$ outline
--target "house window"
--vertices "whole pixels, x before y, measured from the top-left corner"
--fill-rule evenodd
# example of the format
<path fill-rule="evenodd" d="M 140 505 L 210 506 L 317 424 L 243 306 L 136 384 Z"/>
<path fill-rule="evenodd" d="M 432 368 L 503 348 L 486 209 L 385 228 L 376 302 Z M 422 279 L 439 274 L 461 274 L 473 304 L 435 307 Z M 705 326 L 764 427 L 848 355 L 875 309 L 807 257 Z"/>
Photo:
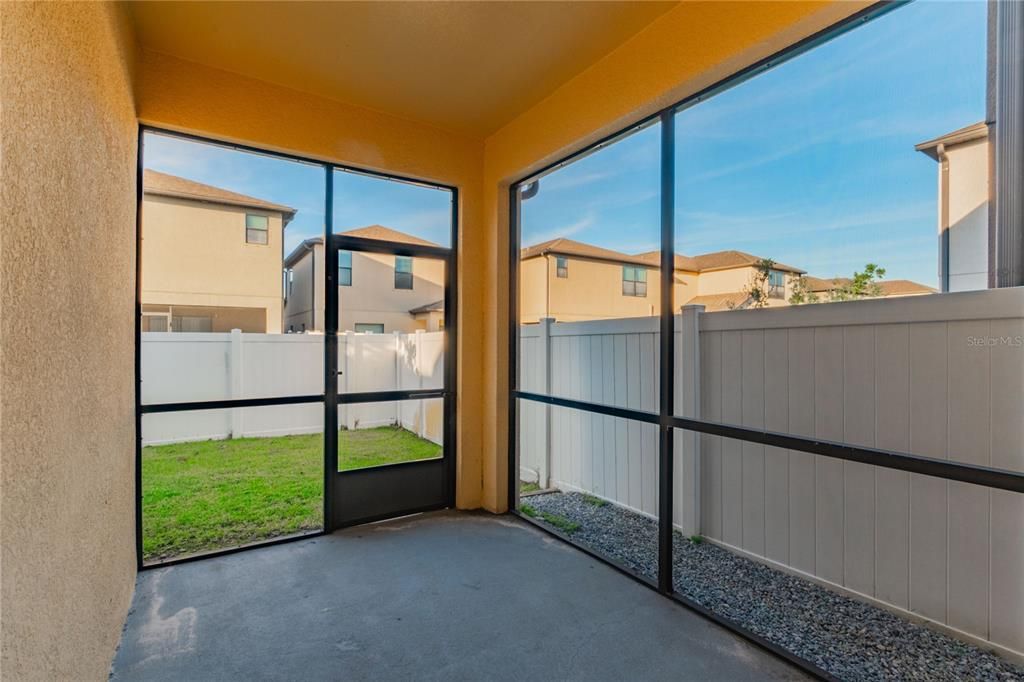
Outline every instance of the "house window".
<path fill-rule="evenodd" d="M 339 286 L 352 286 L 352 251 L 339 251 L 338 256 L 338 282 Z"/>
<path fill-rule="evenodd" d="M 768 294 L 770 298 L 781 299 L 785 299 L 785 273 L 777 270 L 770 270 L 768 274 Z"/>
<path fill-rule="evenodd" d="M 165 314 L 143 314 L 142 319 L 142 332 L 168 332 L 169 315 Z"/>
<path fill-rule="evenodd" d="M 380 334 L 384 333 L 384 323 L 356 323 L 354 326 L 355 332 L 359 333 Z"/>
<path fill-rule="evenodd" d="M 647 283 L 646 268 L 635 266 L 623 266 L 622 275 L 622 292 L 624 296 L 646 297 L 647 293 Z"/>
<path fill-rule="evenodd" d="M 568 278 L 568 261 L 567 257 L 561 256 L 556 256 L 556 276 L 559 278 Z"/>
<path fill-rule="evenodd" d="M 212 318 L 208 316 L 194 316 L 184 315 L 182 316 L 174 316 L 172 319 L 172 330 L 176 332 L 212 332 Z"/>
<path fill-rule="evenodd" d="M 268 228 L 269 222 L 267 216 L 250 214 L 246 214 L 245 218 L 246 232 L 246 243 L 264 245 L 268 245 Z"/>
<path fill-rule="evenodd" d="M 395 256 L 395 276 L 394 289 L 413 289 L 413 263 L 411 257 L 401 256 Z"/>
<path fill-rule="evenodd" d="M 283 273 L 283 297 L 286 303 L 290 299 L 293 288 L 294 271 L 290 268 L 286 268 Z"/>

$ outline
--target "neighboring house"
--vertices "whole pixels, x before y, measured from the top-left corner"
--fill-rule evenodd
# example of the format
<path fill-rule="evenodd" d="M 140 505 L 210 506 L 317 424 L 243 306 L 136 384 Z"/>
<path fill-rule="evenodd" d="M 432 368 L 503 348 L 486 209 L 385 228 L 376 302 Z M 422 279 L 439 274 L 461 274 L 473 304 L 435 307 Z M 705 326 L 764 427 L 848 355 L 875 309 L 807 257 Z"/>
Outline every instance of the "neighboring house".
<path fill-rule="evenodd" d="M 989 242 L 990 152 L 988 125 L 983 121 L 914 146 L 918 150 L 938 162 L 938 224 L 939 246 L 939 280 L 942 291 L 963 291 L 989 288 Z"/>
<path fill-rule="evenodd" d="M 922 295 L 936 293 L 936 289 L 908 280 L 902 279 L 898 280 L 881 280 L 874 283 L 879 293 L 877 298 L 884 298 Z M 816 295 L 822 300 L 827 300 L 830 293 L 837 289 L 848 286 L 853 283 L 851 278 L 839 277 L 830 279 L 807 276 L 803 277 L 805 287 L 807 291 Z"/>
<path fill-rule="evenodd" d="M 658 315 L 660 304 L 659 274 L 660 252 L 631 255 L 559 237 L 524 249 L 521 253 L 520 282 L 521 322 L 535 322 L 544 316 L 567 321 Z M 692 304 L 705 305 L 708 311 L 744 307 L 749 297 L 742 290 L 753 282 L 761 258 L 744 252 L 729 250 L 692 257 L 677 255 L 674 279 L 674 308 Z M 768 306 L 786 305 L 794 283 L 804 271 L 778 262 L 770 273 L 768 285 Z"/>
<path fill-rule="evenodd" d="M 759 265 L 765 258 L 736 250 L 726 250 L 693 256 L 677 255 L 674 292 L 674 306 L 678 308 L 684 305 L 703 305 L 707 311 L 747 307 L 750 303 L 749 296 L 744 290 L 752 286 L 759 274 Z M 774 262 L 765 285 L 767 307 L 786 306 L 795 283 L 805 271 L 782 263 Z M 660 261 L 660 252 L 650 252 L 642 256 L 652 263 Z"/>
<path fill-rule="evenodd" d="M 445 266 L 442 260 L 348 251 L 340 251 L 339 256 L 339 331 L 383 333 L 395 331 L 408 332 L 420 329 L 431 331 L 443 330 Z M 306 239 L 284 259 L 285 296 L 284 315 L 284 332 L 323 331 L 324 252 L 322 238 Z M 346 236 L 422 245 L 437 246 L 432 243 L 380 225 L 375 225 L 340 233 Z"/>
<path fill-rule="evenodd" d="M 226 332 L 236 328 L 245 332 L 280 333 L 282 314 L 280 266 L 283 246 L 283 230 L 296 213 L 296 209 L 171 175 L 146 169 L 143 179 L 141 254 L 141 283 L 142 331 Z"/>

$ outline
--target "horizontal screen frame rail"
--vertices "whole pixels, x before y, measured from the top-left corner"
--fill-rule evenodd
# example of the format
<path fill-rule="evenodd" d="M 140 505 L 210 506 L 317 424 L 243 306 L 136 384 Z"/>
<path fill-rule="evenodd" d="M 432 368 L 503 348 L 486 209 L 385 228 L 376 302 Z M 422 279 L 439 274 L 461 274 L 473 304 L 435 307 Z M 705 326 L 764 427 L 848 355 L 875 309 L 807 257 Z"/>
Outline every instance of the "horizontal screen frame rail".
<path fill-rule="evenodd" d="M 290 405 L 323 403 L 326 397 L 322 394 L 281 397 L 220 400 L 151 404 L 145 404 L 140 407 L 141 414 L 150 414 L 176 412 Z M 456 392 L 442 389 L 413 389 L 407 390 L 349 393 L 338 393 L 337 398 L 338 404 L 352 404 L 440 398 L 454 396 Z"/>
<path fill-rule="evenodd" d="M 656 414 L 632 409 L 586 402 L 520 391 L 514 391 L 515 398 L 673 428 L 818 455 L 948 480 L 1024 494 L 1024 473 L 953 461 L 943 460 L 895 451 L 858 446 L 832 441 L 720 423 L 706 420 L 674 416 L 662 417 Z"/>
<path fill-rule="evenodd" d="M 335 234 L 331 238 L 333 246 L 340 250 L 356 252 L 413 257 L 428 259 L 449 261 L 453 260 L 455 253 L 451 248 L 447 247 L 407 243 Z"/>

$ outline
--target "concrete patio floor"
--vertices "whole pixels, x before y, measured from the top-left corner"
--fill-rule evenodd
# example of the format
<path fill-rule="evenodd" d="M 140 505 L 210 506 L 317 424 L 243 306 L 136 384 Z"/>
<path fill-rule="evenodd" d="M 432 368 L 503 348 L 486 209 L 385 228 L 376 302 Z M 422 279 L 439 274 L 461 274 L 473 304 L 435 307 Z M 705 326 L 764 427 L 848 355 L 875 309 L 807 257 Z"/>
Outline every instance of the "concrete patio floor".
<path fill-rule="evenodd" d="M 112 671 L 113 680 L 328 679 L 363 680 L 431 679 L 460 680 L 669 680 L 806 679 L 799 670 L 649 590 L 594 559 L 514 518 L 441 511 L 357 528 L 322 537 L 141 573 Z"/>

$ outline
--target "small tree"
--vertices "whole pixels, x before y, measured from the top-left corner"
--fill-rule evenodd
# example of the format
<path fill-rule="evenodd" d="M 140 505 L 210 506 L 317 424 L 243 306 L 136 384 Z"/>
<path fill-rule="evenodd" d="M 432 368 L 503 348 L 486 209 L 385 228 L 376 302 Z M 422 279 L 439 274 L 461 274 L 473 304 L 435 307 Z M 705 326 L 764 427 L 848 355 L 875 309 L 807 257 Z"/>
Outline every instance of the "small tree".
<path fill-rule="evenodd" d="M 751 302 L 751 307 L 758 308 L 762 308 L 768 306 L 769 296 L 769 289 L 768 284 L 771 272 L 775 266 L 775 260 L 764 258 L 758 261 L 755 265 L 755 271 L 751 278 L 750 282 L 742 291 L 746 293 Z"/>
<path fill-rule="evenodd" d="M 873 263 L 867 263 L 863 272 L 855 272 L 851 281 L 847 284 L 837 287 L 830 292 L 830 301 L 843 301 L 874 297 L 878 297 L 883 293 L 878 281 L 884 277 L 886 272 L 885 268 L 880 267 Z"/>
<path fill-rule="evenodd" d="M 819 301 L 818 295 L 809 289 L 805 277 L 801 276 L 793 283 L 793 290 L 788 302 L 792 305 L 798 305 L 816 303 Z"/>

